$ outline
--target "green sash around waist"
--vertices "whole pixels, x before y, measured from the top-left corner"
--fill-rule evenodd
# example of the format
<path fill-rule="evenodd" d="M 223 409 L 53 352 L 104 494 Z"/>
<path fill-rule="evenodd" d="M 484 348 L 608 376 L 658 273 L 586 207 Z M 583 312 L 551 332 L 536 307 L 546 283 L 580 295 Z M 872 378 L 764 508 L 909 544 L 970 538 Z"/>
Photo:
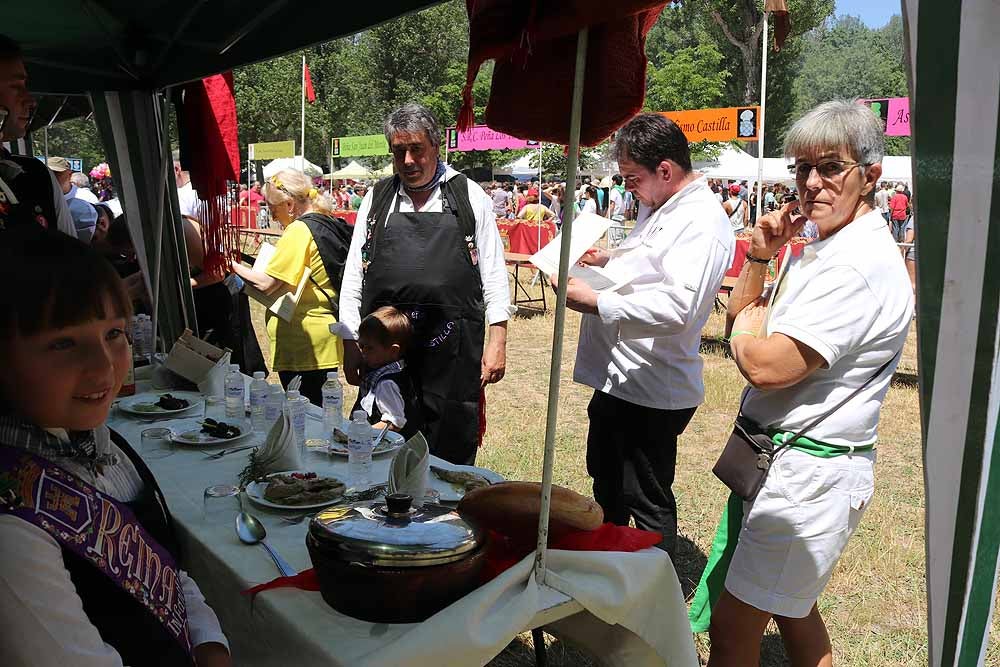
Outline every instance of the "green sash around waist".
<path fill-rule="evenodd" d="M 726 577 L 731 560 L 736 548 L 743 520 L 744 500 L 735 494 L 731 493 L 721 516 L 704 571 L 697 587 L 689 613 L 689 619 L 693 633 L 705 632 L 709 629 L 712 608 L 718 600 L 724 588 Z M 831 458 L 853 453 L 871 451 L 875 445 L 871 444 L 853 447 L 834 445 L 800 437 L 788 447 L 821 458 Z M 784 445 L 786 439 L 792 437 L 795 433 L 780 431 L 771 434 L 771 438 L 776 446 Z"/>

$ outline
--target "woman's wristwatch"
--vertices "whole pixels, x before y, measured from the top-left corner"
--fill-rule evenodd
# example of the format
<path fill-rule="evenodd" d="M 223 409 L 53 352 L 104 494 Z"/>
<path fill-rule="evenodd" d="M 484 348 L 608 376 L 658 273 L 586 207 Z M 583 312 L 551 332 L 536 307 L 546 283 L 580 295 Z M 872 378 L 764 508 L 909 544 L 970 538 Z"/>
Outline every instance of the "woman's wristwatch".
<path fill-rule="evenodd" d="M 768 265 L 772 259 L 761 259 L 756 257 L 752 255 L 749 249 L 746 253 L 746 261 L 757 264 Z"/>

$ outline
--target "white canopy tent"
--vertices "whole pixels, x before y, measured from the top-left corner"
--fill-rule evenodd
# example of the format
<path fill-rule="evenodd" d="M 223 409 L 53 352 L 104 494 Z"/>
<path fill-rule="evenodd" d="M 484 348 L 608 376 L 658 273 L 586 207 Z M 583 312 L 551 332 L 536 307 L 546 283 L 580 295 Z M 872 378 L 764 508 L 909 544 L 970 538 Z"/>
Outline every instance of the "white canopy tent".
<path fill-rule="evenodd" d="M 292 158 L 279 158 L 271 161 L 263 167 L 263 174 L 265 178 L 269 178 L 278 172 L 284 169 L 290 169 L 301 170 L 307 175 L 313 177 L 318 177 L 322 175 L 322 169 L 318 166 L 306 160 L 301 156 L 297 156 Z"/>
<path fill-rule="evenodd" d="M 352 160 L 346 167 L 325 175 L 324 178 L 330 180 L 344 180 L 342 179 L 359 180 L 369 178 L 373 176 L 372 172 L 360 164 L 356 161 Z"/>

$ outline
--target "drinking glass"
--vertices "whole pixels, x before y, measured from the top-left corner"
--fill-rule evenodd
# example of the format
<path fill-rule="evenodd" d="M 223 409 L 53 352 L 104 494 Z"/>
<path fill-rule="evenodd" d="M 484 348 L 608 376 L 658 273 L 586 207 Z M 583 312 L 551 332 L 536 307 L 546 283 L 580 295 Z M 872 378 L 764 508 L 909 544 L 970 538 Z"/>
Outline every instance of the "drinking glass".
<path fill-rule="evenodd" d="M 226 421 L 225 400 L 223 396 L 206 396 L 204 404 L 205 410 L 204 417 L 214 419 L 215 421 L 222 422 Z"/>
<path fill-rule="evenodd" d="M 149 459 L 158 459 L 173 455 L 173 448 L 171 439 L 172 435 L 171 429 L 163 427 L 154 427 L 145 429 L 141 431 L 141 452 L 143 457 Z"/>
<path fill-rule="evenodd" d="M 237 514 L 242 510 L 241 492 L 239 487 L 229 484 L 217 484 L 205 488 L 203 495 L 203 507 L 202 518 L 206 523 L 223 524 L 232 522 Z"/>

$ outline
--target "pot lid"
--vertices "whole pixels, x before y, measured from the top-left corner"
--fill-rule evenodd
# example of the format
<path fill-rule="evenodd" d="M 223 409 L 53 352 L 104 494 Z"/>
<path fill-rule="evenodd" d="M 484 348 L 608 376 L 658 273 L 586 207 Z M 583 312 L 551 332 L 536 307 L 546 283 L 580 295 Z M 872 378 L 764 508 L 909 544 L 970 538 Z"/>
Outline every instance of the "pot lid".
<path fill-rule="evenodd" d="M 345 560 L 368 564 L 398 567 L 415 567 L 435 565 L 458 560 L 478 548 L 482 541 L 482 534 L 449 508 L 426 503 L 422 508 L 411 508 L 412 498 L 404 494 L 392 494 L 381 501 L 371 501 L 327 508 L 316 515 L 310 522 L 309 533 L 325 551 Z"/>

